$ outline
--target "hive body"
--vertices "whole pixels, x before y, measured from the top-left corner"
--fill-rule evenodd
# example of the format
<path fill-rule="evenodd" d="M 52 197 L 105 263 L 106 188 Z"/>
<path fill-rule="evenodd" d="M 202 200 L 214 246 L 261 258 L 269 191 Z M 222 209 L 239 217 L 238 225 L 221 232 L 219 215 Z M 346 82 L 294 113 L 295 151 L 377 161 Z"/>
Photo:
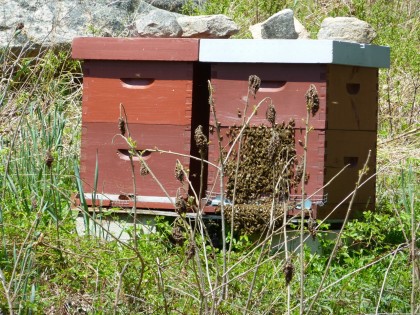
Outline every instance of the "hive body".
<path fill-rule="evenodd" d="M 227 136 L 235 126 L 240 126 L 258 104 L 262 102 L 250 123 L 251 127 L 265 126 L 270 129 L 272 123 L 265 117 L 270 102 L 275 107 L 275 124 L 280 125 L 284 122 L 293 133 L 295 158 L 285 174 L 292 179 L 300 170 L 304 149 L 307 112 L 305 95 L 312 84 L 315 88 L 319 102 L 316 109 L 310 112 L 307 157 L 305 194 L 312 201 L 314 217 L 342 221 L 349 204 L 349 196 L 354 189 L 359 173 L 369 154 L 367 178 L 375 174 L 378 94 L 378 67 L 389 67 L 389 48 L 329 41 L 146 39 L 80 38 L 73 42 L 73 58 L 84 59 L 84 84 L 82 120 L 81 174 L 87 199 L 92 200 L 92 193 L 100 193 L 103 206 L 133 206 L 133 194 L 137 196 L 137 207 L 160 209 L 174 209 L 173 200 L 180 191 L 185 195 L 190 191 L 186 181 L 182 184 L 173 176 L 177 158 L 189 172 L 189 179 L 197 192 L 200 186 L 200 162 L 188 156 L 201 157 L 194 142 L 194 131 L 200 124 L 209 140 L 207 155 L 209 161 L 217 164 L 220 155 L 215 122 L 208 103 L 207 80 L 211 82 L 217 117 L 220 127 L 224 151 L 229 151 L 232 139 Z M 125 108 L 129 134 L 136 142 L 136 150 L 143 153 L 143 157 L 159 181 L 161 186 L 150 175 L 140 176 L 140 162 L 135 160 L 135 186 L 133 182 L 129 148 L 126 140 L 120 136 L 119 119 L 124 117 L 120 108 Z M 358 190 L 352 209 L 352 216 L 363 210 L 375 208 L 375 177 L 373 176 Z M 203 186 L 210 200 L 221 194 L 216 168 L 205 164 Z M 289 202 L 298 204 L 301 199 L 301 183 L 292 181 L 286 197 Z M 248 98 L 248 77 L 256 74 L 262 81 L 255 98 L 250 94 Z M 183 155 L 164 154 L 143 150 L 154 149 L 177 152 Z M 100 173 L 95 184 L 96 164 Z M 292 208 L 289 215 L 297 214 L 299 210 Z M 215 211 L 214 207 L 206 207 L 205 212 Z M 247 99 L 249 104 L 246 114 L 244 110 Z M 343 173 L 334 178 L 344 168 Z"/>
<path fill-rule="evenodd" d="M 375 172 L 376 133 L 377 127 L 377 69 L 355 66 L 299 64 L 260 64 L 216 63 L 212 65 L 211 72 L 217 118 L 221 125 L 223 135 L 230 126 L 241 125 L 242 119 L 236 112 L 244 110 L 247 98 L 248 82 L 247 78 L 252 74 L 258 75 L 262 81 L 256 98 L 249 97 L 248 116 L 258 103 L 262 102 L 256 114 L 249 123 L 255 126 L 262 124 L 269 126 L 265 114 L 271 99 L 276 110 L 276 123 L 288 122 L 292 118 L 295 122 L 295 143 L 297 164 L 302 160 L 305 134 L 306 108 L 305 94 L 312 83 L 318 92 L 320 102 L 318 111 L 314 115 L 310 113 L 307 155 L 307 173 L 308 179 L 304 190 L 313 202 L 327 201 L 322 207 L 318 207 L 317 217 L 321 218 L 326 215 L 349 195 L 355 187 L 358 174 L 371 149 L 368 177 Z M 355 201 L 354 209 L 373 209 L 375 197 L 375 178 L 373 178 L 358 191 Z M 218 160 L 217 136 L 213 131 L 210 135 L 210 161 L 214 162 Z M 329 218 L 334 219 L 342 218 L 347 208 L 349 198 Z M 209 169 L 209 187 L 217 187 L 216 169 Z M 291 198 L 301 199 L 300 184 L 291 190 Z M 347 163 L 348 168 L 328 186 L 323 188 Z M 211 115 L 210 126 L 215 127 L 215 122 Z"/>
<path fill-rule="evenodd" d="M 207 103 L 206 98 L 198 95 L 203 92 L 207 94 L 203 81 L 205 73 L 198 61 L 198 40 L 160 40 L 140 39 L 135 41 L 109 38 L 97 39 L 82 38 L 74 40 L 73 49 L 74 57 L 85 59 L 83 66 L 84 79 L 83 88 L 81 163 L 80 168 L 87 200 L 91 203 L 94 192 L 102 205 L 130 207 L 133 203 L 133 196 L 137 195 L 138 207 L 161 209 L 173 209 L 173 202 L 178 192 L 182 195 L 186 194 L 189 188 L 187 182 L 181 183 L 173 176 L 177 158 L 190 173 L 192 182 L 196 182 L 199 171 L 199 163 L 188 158 L 189 154 L 196 155 L 195 147 L 191 146 L 191 133 L 198 124 L 207 124 L 208 119 L 199 108 L 199 99 Z M 150 174 L 141 177 L 142 164 L 139 157 L 133 156 L 133 164 L 130 160 L 130 146 L 128 137 L 135 141 L 135 147 L 154 174 L 155 178 Z M 125 138 L 121 136 L 119 122 L 122 118 L 125 123 Z M 175 152 L 182 155 L 154 152 L 156 150 Z M 97 179 L 94 173 L 98 170 Z"/>

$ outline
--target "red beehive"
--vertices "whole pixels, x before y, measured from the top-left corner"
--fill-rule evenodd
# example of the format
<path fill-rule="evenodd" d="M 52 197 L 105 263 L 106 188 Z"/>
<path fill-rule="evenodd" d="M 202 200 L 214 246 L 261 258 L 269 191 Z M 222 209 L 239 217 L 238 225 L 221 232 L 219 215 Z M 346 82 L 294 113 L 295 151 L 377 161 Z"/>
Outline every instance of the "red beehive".
<path fill-rule="evenodd" d="M 195 146 L 191 146 L 191 133 L 200 124 L 208 125 L 208 112 L 200 109 L 200 101 L 207 105 L 206 66 L 198 63 L 199 40 L 193 39 L 155 39 L 141 38 L 129 39 L 107 38 L 76 38 L 73 42 L 72 56 L 76 59 L 83 59 L 83 89 L 82 134 L 80 172 L 84 185 L 85 196 L 88 203 L 92 203 L 92 193 L 98 194 L 95 199 L 100 199 L 103 206 L 132 206 L 134 192 L 137 197 L 137 207 L 160 209 L 173 209 L 173 200 L 181 186 L 180 194 L 184 195 L 189 190 L 186 182 L 182 185 L 175 179 L 174 171 L 177 158 L 190 172 L 191 180 L 196 183 L 200 167 L 199 163 L 189 159 L 188 154 L 197 155 Z M 120 117 L 124 117 L 125 111 L 130 137 L 136 141 L 136 150 L 156 149 L 180 153 L 184 156 L 147 151 L 143 151 L 143 157 L 161 185 L 161 187 L 150 175 L 140 176 L 140 161 L 134 161 L 135 186 L 129 154 L 130 147 L 125 139 L 121 137 L 118 123 Z M 98 177 L 95 185 L 95 176 L 96 162 L 98 166 Z"/>
<path fill-rule="evenodd" d="M 305 94 L 311 84 L 315 85 L 320 101 L 319 108 L 315 115 L 310 117 L 309 124 L 313 130 L 309 132 L 307 154 L 307 172 L 308 178 L 305 191 L 312 202 L 315 217 L 321 219 L 327 217 L 331 220 L 343 220 L 350 200 L 345 198 L 354 190 L 359 172 L 367 158 L 370 149 L 371 155 L 368 165 L 369 169 L 367 177 L 375 174 L 377 123 L 378 89 L 378 67 L 389 67 L 389 48 L 332 41 L 260 40 L 200 40 L 200 62 L 211 62 L 211 80 L 217 116 L 223 135 L 230 126 L 242 124 L 242 118 L 236 114 L 244 109 L 248 88 L 248 76 L 257 74 L 261 79 L 261 87 L 251 105 L 257 104 L 266 97 L 271 97 L 277 112 L 277 122 L 288 121 L 291 117 L 295 122 L 295 143 L 297 158 L 301 159 L 303 152 L 306 113 Z M 352 209 L 353 217 L 358 210 L 373 209 L 375 200 L 375 177 L 373 176 L 357 193 Z M 216 134 L 210 133 L 209 162 L 216 162 L 219 156 Z M 251 120 L 251 125 L 268 124 L 265 115 L 268 102 L 262 104 L 257 113 Z M 208 187 L 215 187 L 217 195 L 217 171 L 213 168 L 209 168 Z M 349 166 L 329 185 L 324 187 L 345 165 Z M 291 197 L 300 200 L 301 189 L 297 186 Z M 210 116 L 210 129 L 215 127 L 214 116 Z M 225 139 L 224 146 L 229 147 Z"/>

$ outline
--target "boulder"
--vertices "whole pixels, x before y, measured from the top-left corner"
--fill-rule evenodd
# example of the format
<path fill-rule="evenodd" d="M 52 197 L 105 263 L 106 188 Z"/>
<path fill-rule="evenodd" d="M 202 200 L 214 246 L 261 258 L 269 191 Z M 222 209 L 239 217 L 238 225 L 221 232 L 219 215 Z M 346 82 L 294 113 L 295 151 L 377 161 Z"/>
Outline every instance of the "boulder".
<path fill-rule="evenodd" d="M 354 17 L 337 17 L 335 18 L 329 17 L 324 19 L 321 25 L 321 29 L 319 31 L 317 35 L 318 39 L 328 39 L 333 40 L 354 42 L 361 43 L 371 43 L 376 36 L 375 30 L 366 22 L 358 19 Z"/>
<path fill-rule="evenodd" d="M 136 17 L 135 26 L 136 31 L 134 34 L 140 37 L 180 37 L 182 33 L 182 27 L 178 24 L 176 15 L 170 12 L 163 10 L 155 9 L 142 14 Z"/>
<path fill-rule="evenodd" d="M 249 31 L 250 31 L 253 38 L 256 39 L 262 39 L 261 28 L 262 23 L 259 23 L 252 25 L 249 27 Z"/>
<path fill-rule="evenodd" d="M 299 20 L 294 17 L 293 19 L 294 23 L 295 31 L 298 35 L 297 39 L 310 39 L 310 35 L 306 28 L 301 24 Z M 262 24 L 264 23 L 259 23 L 249 27 L 249 29 L 254 39 L 262 39 Z M 275 37 L 273 38 L 277 38 L 279 37 Z"/>
<path fill-rule="evenodd" d="M 249 28 L 252 34 L 253 38 L 272 39 L 298 39 L 298 34 L 295 29 L 294 18 L 292 9 L 286 9 L 281 11 L 280 11 L 269 18 L 265 21 L 254 25 Z"/>
<path fill-rule="evenodd" d="M 294 22 L 295 30 L 298 35 L 298 39 L 310 39 L 310 35 L 308 31 L 306 29 L 300 22 L 298 19 L 294 18 Z"/>
<path fill-rule="evenodd" d="M 65 46 L 70 47 L 73 37 L 86 36 L 98 36 L 131 37 L 135 36 L 150 37 L 227 37 L 237 32 L 237 26 L 228 18 L 222 15 L 195 17 L 191 18 L 180 14 L 160 9 L 140 0 L 97 0 L 93 1 L 83 0 L 1 0 L 0 29 L 0 49 L 8 48 L 17 51 L 23 49 L 28 52 L 37 53 L 41 47 Z M 179 18 L 183 27 L 178 23 Z M 198 0 L 201 4 L 204 0 Z"/>
<path fill-rule="evenodd" d="M 239 30 L 238 26 L 231 19 L 224 15 L 218 14 L 220 15 L 193 16 L 182 16 L 177 18 L 177 20 L 182 29 L 182 37 L 195 38 L 228 38 L 233 35 L 237 33 Z"/>
<path fill-rule="evenodd" d="M 85 1 L 63 0 L 59 1 L 41 0 L 2 0 L 0 19 L 0 48 L 19 48 L 26 47 L 31 50 L 35 50 L 42 46 L 69 45 L 75 36 L 117 36 L 123 34 L 127 31 L 126 27 L 132 20 L 132 16 L 138 7 L 135 0 L 107 1 L 109 0 Z"/>

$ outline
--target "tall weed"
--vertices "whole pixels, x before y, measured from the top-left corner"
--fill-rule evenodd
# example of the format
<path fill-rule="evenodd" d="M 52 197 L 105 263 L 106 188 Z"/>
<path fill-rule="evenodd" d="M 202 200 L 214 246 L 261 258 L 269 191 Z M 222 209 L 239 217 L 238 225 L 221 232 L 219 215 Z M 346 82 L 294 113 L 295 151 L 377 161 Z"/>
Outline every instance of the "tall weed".
<path fill-rule="evenodd" d="M 247 26 L 261 21 L 283 8 L 290 7 L 314 37 L 325 16 L 352 15 L 368 21 L 378 30 L 377 44 L 390 45 L 392 50 L 392 70 L 380 73 L 380 136 L 378 178 L 378 208 L 364 214 L 363 220 L 351 221 L 346 226 L 332 258 L 330 253 L 336 244 L 319 226 L 317 235 L 321 249 L 318 253 L 311 252 L 307 246 L 292 249 L 293 235 L 273 250 L 274 238 L 289 233 L 284 226 L 274 228 L 270 234 L 259 239 L 249 235 L 236 236 L 226 232 L 224 244 L 231 244 L 229 255 L 210 238 L 211 228 L 219 223 L 207 223 L 183 214 L 178 219 L 155 218 L 156 233 L 148 234 L 139 229 L 127 228 L 127 232 L 137 237 L 129 242 L 122 242 L 100 223 L 113 216 L 112 209 L 103 209 L 99 215 L 91 215 L 86 221 L 97 222 L 106 241 L 93 235 L 79 235 L 76 231 L 70 196 L 77 191 L 74 166 L 79 150 L 81 85 L 80 63 L 70 60 L 68 52 L 42 51 L 35 58 L 5 50 L 0 55 L 2 79 L 0 85 L 0 228 L 2 244 L 0 255 L 0 307 L 3 313 L 38 313 L 61 314 L 82 313 L 205 314 L 299 314 L 302 280 L 301 269 L 304 273 L 304 304 L 309 306 L 319 291 L 319 296 L 313 304 L 311 314 L 415 313 L 419 311 L 419 234 L 420 211 L 418 203 L 418 144 L 414 137 L 418 131 L 418 110 L 419 60 L 416 39 L 419 35 L 418 5 L 416 1 L 271 1 L 227 1 L 209 0 L 203 8 L 185 8 L 193 13 L 224 13 L 232 17 L 243 28 L 238 37 L 250 37 Z M 330 269 L 321 288 L 320 282 L 330 259 Z M 310 236 L 305 225 L 305 239 Z"/>

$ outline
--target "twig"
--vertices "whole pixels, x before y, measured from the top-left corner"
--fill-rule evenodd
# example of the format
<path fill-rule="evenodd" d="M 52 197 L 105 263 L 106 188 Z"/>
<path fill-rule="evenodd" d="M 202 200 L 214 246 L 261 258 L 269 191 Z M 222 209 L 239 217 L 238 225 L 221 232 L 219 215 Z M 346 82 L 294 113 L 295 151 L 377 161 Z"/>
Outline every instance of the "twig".
<path fill-rule="evenodd" d="M 305 193 L 305 184 L 306 180 L 305 179 L 306 175 L 307 163 L 307 149 L 308 143 L 309 125 L 309 121 L 311 109 L 307 100 L 307 108 L 305 124 L 305 131 L 303 151 L 303 173 L 301 181 L 302 181 L 301 186 L 301 211 L 300 234 L 300 315 L 302 315 L 304 311 L 304 284 L 305 270 L 304 247 L 304 228 L 305 210 L 306 212 L 305 206 L 305 202 L 306 198 Z"/>
<path fill-rule="evenodd" d="M 41 218 L 42 214 L 45 209 L 45 208 L 46 207 L 42 208 L 37 212 L 37 216 L 26 235 L 25 239 L 22 244 L 18 254 L 16 258 L 15 264 L 14 264 L 12 273 L 10 277 L 10 280 L 7 292 L 10 292 L 12 284 L 16 274 L 18 263 L 23 252 L 23 249 L 25 245 L 28 241 L 34 230 L 38 224 Z M 15 298 L 17 293 L 17 292 L 16 292 L 11 299 L 13 302 Z"/>
<path fill-rule="evenodd" d="M 166 287 L 171 289 L 175 291 L 183 294 L 191 298 L 197 302 L 200 302 L 200 299 L 193 295 L 194 294 L 189 293 L 184 290 L 181 290 L 180 288 L 172 286 L 168 284 L 167 283 Z"/>
<path fill-rule="evenodd" d="M 287 262 L 289 258 L 288 247 L 287 225 L 285 224 L 284 224 L 283 232 L 284 234 L 284 245 L 285 257 L 285 261 Z M 290 300 L 291 296 L 290 283 L 288 283 L 287 286 L 287 311 L 286 315 L 290 315 Z M 283 222 L 286 222 L 287 220 L 287 203 L 285 202 L 283 202 Z"/>
<path fill-rule="evenodd" d="M 411 235 L 410 250 L 410 254 L 412 266 L 412 277 L 411 300 L 410 298 L 411 306 L 411 311 L 412 315 L 415 315 L 417 307 L 416 302 L 416 296 L 418 292 L 418 287 L 417 289 L 418 284 L 417 282 L 420 275 L 419 275 L 417 267 L 418 255 L 416 243 L 417 230 L 416 225 L 416 216 L 414 204 L 416 198 L 414 194 L 411 190 L 411 187 L 409 187 L 410 203 L 409 208 L 410 206 L 411 228 Z M 409 170 L 409 174 L 411 174 L 412 170 L 410 165 Z M 403 188 L 404 190 L 404 183 Z M 405 191 L 404 194 L 405 196 Z"/>
<path fill-rule="evenodd" d="M 248 296 L 243 314 L 246 315 L 246 314 L 249 310 L 249 306 L 252 296 L 252 294 L 257 276 L 262 257 L 263 256 L 266 243 L 267 242 L 265 242 L 261 249 L 261 251 L 256 264 L 253 277 L 251 283 L 248 293 Z"/>
<path fill-rule="evenodd" d="M 10 292 L 8 288 L 4 274 L 2 270 L 0 268 L 0 281 L 2 284 L 4 290 L 5 296 L 6 299 L 8 304 L 9 310 L 9 314 L 12 315 L 13 315 L 13 306 L 12 301 L 10 296 Z"/>
<path fill-rule="evenodd" d="M 394 255 L 395 253 L 400 251 L 409 247 L 409 245 L 403 245 L 405 246 L 398 245 L 397 249 L 393 250 L 389 253 L 380 258 L 376 259 L 370 263 L 355 270 L 345 275 L 327 286 L 321 289 L 321 293 L 336 285 L 342 281 L 353 275 L 378 263 L 386 258 L 391 255 Z M 315 294 L 306 299 L 306 301 L 307 301 L 315 297 L 317 295 Z M 299 306 L 295 306 L 289 311 L 292 311 L 298 307 Z"/>
<path fill-rule="evenodd" d="M 130 263 L 126 263 L 123 268 L 120 274 L 119 275 L 119 279 L 117 288 L 116 295 L 114 303 L 114 309 L 113 314 L 115 315 L 117 314 L 117 310 L 119 298 L 120 293 L 121 289 L 122 279 L 123 275 L 125 272 L 129 264 Z"/>
<path fill-rule="evenodd" d="M 390 73 L 388 69 L 386 77 L 387 81 L 387 101 L 388 107 L 389 123 L 390 133 L 393 134 L 393 129 L 392 116 L 393 118 L 392 111 L 391 101 L 390 90 Z"/>
<path fill-rule="evenodd" d="M 88 213 L 85 214 L 90 217 L 89 218 L 89 219 L 102 228 L 103 231 L 123 247 L 133 251 L 138 259 L 140 260 L 142 271 L 139 278 L 137 288 L 137 292 L 141 286 L 144 274 L 144 271 L 146 267 L 146 263 L 143 257 L 139 251 L 138 248 L 127 243 L 122 241 L 117 237 L 108 229 L 106 228 L 102 225 L 92 216 Z"/>
<path fill-rule="evenodd" d="M 159 291 L 161 291 L 162 297 L 163 297 L 165 313 L 166 315 L 170 314 L 168 312 L 168 306 L 164 290 L 165 290 L 164 285 L 163 279 L 160 267 L 160 262 L 158 257 L 156 258 L 158 277 L 159 278 L 158 285 Z"/>
<path fill-rule="evenodd" d="M 133 157 L 133 153 L 136 152 L 136 148 L 131 147 L 132 152 L 129 153 L 129 157 L 131 170 L 132 183 L 133 187 L 133 201 L 134 199 L 132 210 L 134 215 L 133 219 L 134 223 L 133 226 L 134 242 L 134 246 L 138 246 L 137 238 L 138 240 L 137 231 L 137 191 L 136 178 Z M 123 135 L 125 130 L 127 131 L 128 139 L 131 139 L 131 135 L 129 129 L 128 119 L 124 105 L 120 102 L 120 114 L 119 123 L 122 123 L 124 126 L 121 131 Z M 123 126 L 119 126 L 120 128 Z M 131 145 L 131 141 L 129 144 Z"/>
<path fill-rule="evenodd" d="M 220 205 L 221 213 L 222 235 L 222 244 L 223 266 L 222 264 L 223 271 L 221 292 L 218 304 L 224 299 L 225 295 L 227 283 L 227 275 L 226 271 L 227 267 L 226 246 L 226 225 L 224 205 L 225 201 L 224 192 L 224 175 L 225 171 L 224 169 L 225 161 L 223 161 L 223 150 L 221 140 L 220 128 L 220 124 L 217 119 L 216 111 L 214 102 L 213 93 L 214 91 L 210 81 L 208 81 L 209 98 L 210 108 L 214 118 L 219 148 L 220 172 L 220 189 L 221 201 Z"/>
<path fill-rule="evenodd" d="M 154 152 L 161 153 L 170 154 L 178 156 L 185 157 L 199 161 L 202 159 L 191 155 L 185 154 L 184 154 L 177 152 L 169 151 L 160 149 L 156 147 L 153 149 L 148 149 L 148 148 L 143 151 L 148 152 Z M 205 163 L 219 170 L 219 166 L 207 160 L 203 160 L 203 163 Z"/>
<path fill-rule="evenodd" d="M 239 136 L 237 153 L 236 160 L 234 183 L 233 189 L 231 211 L 231 221 L 230 225 L 231 225 L 230 237 L 228 253 L 228 262 L 230 262 L 230 258 L 233 242 L 234 227 L 235 211 L 236 192 L 238 176 L 240 162 L 240 158 L 242 145 L 243 133 L 240 133 Z M 246 121 L 246 115 L 249 104 L 249 98 L 252 91 L 251 85 L 249 81 L 248 88 L 246 100 L 244 107 L 242 121 L 242 126 L 244 126 Z M 255 97 L 255 91 L 254 94 L 254 99 Z M 248 301 L 247 304 L 248 306 Z"/>
<path fill-rule="evenodd" d="M 382 296 L 384 290 L 387 277 L 389 271 L 392 265 L 397 253 L 398 253 L 396 250 L 392 256 L 390 263 L 385 273 L 383 282 L 381 288 L 379 296 L 378 301 L 375 312 L 375 314 L 378 314 L 381 300 Z"/>
<path fill-rule="evenodd" d="M 350 214 L 352 206 L 356 196 L 356 194 L 360 186 L 362 178 L 368 170 L 368 163 L 370 159 L 371 150 L 369 150 L 367 158 L 363 167 L 359 172 L 358 180 L 357 180 L 355 189 L 352 194 L 352 198 L 351 199 L 341 228 L 336 241 L 332 252 L 330 256 L 326 268 L 325 266 L 325 271 L 318 288 L 314 298 L 310 305 L 307 313 L 309 314 L 311 310 L 319 296 L 323 285 L 326 279 L 330 267 L 333 259 L 334 259 L 340 243 L 342 235 Z"/>
<path fill-rule="evenodd" d="M 406 131 L 390 139 L 385 140 L 377 143 L 378 147 L 388 143 L 391 142 L 407 137 L 411 135 L 418 135 L 420 132 L 420 128 L 415 128 L 408 131 Z"/>

